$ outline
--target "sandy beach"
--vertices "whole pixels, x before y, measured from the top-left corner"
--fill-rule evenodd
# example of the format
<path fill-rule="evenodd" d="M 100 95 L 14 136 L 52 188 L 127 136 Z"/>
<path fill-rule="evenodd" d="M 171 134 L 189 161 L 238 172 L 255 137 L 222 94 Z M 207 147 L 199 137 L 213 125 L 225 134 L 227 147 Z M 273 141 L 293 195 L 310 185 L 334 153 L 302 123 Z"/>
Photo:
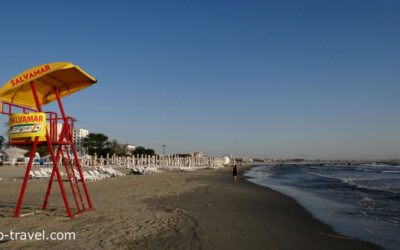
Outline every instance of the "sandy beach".
<path fill-rule="evenodd" d="M 113 249 L 379 249 L 376 245 L 339 235 L 328 226 L 315 219 L 291 198 L 274 191 L 248 182 L 240 175 L 238 183 L 233 183 L 230 168 L 214 170 L 209 169 L 193 172 L 168 172 L 145 175 L 129 175 L 87 183 L 95 210 L 78 216 L 73 219 L 67 217 L 57 183 L 56 182 L 50 198 L 48 210 L 40 212 L 48 179 L 29 179 L 21 214 L 39 211 L 39 213 L 18 218 L 12 218 L 21 185 L 24 167 L 0 167 L 0 176 L 7 179 L 0 181 L 0 232 L 6 233 L 12 230 L 16 232 L 75 232 L 76 240 L 55 241 L 43 240 L 15 240 L 3 239 L 0 243 L 0 248 L 7 249 L 34 248 L 46 249 L 55 247 L 65 249 L 71 248 L 82 249 L 102 248 Z M 70 188 L 64 183 L 66 190 Z M 245 170 L 241 167 L 240 174 Z"/>

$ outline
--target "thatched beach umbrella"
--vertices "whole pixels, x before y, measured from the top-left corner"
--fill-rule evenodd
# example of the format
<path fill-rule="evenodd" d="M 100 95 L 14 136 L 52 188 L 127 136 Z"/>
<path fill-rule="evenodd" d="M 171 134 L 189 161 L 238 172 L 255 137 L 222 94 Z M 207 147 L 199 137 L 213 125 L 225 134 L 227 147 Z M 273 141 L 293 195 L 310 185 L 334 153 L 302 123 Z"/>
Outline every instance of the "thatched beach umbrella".
<path fill-rule="evenodd" d="M 11 147 L 6 149 L 5 148 L 4 152 L 7 156 L 11 158 L 12 164 L 15 164 L 17 158 L 19 157 L 23 157 L 26 152 L 29 152 L 26 150 L 15 147 Z"/>

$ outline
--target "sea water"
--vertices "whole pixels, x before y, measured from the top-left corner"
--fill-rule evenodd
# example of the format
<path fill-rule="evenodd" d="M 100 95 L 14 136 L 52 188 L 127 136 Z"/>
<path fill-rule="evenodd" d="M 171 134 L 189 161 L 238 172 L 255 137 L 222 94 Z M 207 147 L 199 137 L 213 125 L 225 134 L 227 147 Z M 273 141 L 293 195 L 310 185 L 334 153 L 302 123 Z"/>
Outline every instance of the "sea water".
<path fill-rule="evenodd" d="M 265 186 L 292 197 L 321 221 L 332 226 L 334 230 L 343 235 L 375 243 L 387 249 L 400 249 L 400 166 L 383 164 L 366 164 L 364 165 L 277 165 L 255 167 L 245 173 L 249 181 L 260 185 Z"/>

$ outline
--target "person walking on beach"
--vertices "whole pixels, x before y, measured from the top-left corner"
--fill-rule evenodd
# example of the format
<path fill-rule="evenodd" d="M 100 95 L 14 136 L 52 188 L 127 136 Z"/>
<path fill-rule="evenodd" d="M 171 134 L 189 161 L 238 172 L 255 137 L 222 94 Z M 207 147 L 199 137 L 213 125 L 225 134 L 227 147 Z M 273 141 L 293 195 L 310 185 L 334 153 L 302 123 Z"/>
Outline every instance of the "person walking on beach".
<path fill-rule="evenodd" d="M 238 169 L 236 164 L 234 165 L 232 171 L 233 169 L 233 176 L 234 182 L 237 182 L 237 173 Z"/>

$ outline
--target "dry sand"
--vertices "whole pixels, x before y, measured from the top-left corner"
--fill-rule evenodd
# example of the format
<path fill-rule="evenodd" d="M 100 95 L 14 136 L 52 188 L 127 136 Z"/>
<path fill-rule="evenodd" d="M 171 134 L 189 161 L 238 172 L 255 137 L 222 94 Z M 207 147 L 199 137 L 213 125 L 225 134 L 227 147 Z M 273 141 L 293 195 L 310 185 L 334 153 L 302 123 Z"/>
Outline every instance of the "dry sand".
<path fill-rule="evenodd" d="M 92 182 L 87 184 L 95 209 L 71 219 L 67 217 L 57 182 L 54 183 L 48 209 L 40 213 L 18 218 L 12 218 L 24 173 L 24 168 L 12 167 L 0 167 L 0 177 L 6 177 L 5 181 L 0 181 L 0 232 L 7 233 L 11 230 L 22 232 L 75 232 L 77 240 L 63 241 L 27 241 L 3 239 L 0 243 L 0 248 L 9 249 L 33 248 L 40 249 L 52 248 L 63 249 L 91 249 L 95 248 L 118 249 L 377 249 L 376 245 L 345 237 L 336 233 L 328 226 L 315 219 L 292 199 L 272 190 L 249 183 L 240 177 L 238 183 L 233 183 L 229 168 L 214 170 L 203 170 L 195 172 L 169 172 L 146 175 L 131 175 Z M 29 180 L 23 204 L 22 214 L 40 210 L 48 180 Z M 68 183 L 64 182 L 65 189 L 69 189 Z M 71 208 L 75 204 L 70 198 Z"/>

